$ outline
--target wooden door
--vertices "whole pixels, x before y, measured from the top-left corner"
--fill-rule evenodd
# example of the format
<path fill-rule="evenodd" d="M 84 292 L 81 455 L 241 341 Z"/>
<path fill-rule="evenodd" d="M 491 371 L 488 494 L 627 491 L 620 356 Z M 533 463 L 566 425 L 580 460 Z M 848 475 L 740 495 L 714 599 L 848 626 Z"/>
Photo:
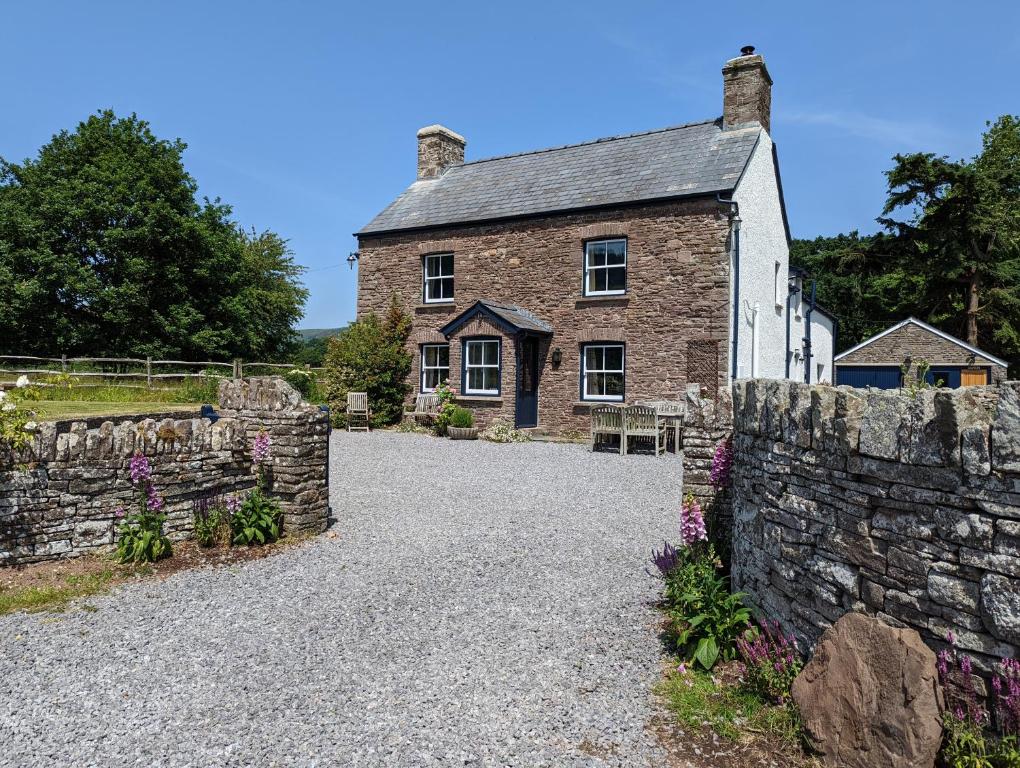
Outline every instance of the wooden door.
<path fill-rule="evenodd" d="M 961 386 L 981 386 L 988 383 L 988 371 L 984 368 L 971 368 L 961 370 Z"/>

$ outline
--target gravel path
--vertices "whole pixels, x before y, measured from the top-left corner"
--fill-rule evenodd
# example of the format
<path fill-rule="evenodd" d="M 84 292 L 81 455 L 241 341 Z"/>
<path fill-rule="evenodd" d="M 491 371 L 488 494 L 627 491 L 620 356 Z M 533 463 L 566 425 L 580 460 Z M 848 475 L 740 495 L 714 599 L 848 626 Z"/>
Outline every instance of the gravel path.
<path fill-rule="evenodd" d="M 591 455 L 583 446 L 443 441 L 418 435 L 336 433 L 333 438 L 332 487 L 337 533 L 269 558 L 235 567 L 177 573 L 165 581 L 129 585 L 63 615 L 21 614 L 0 618 L 0 766 L 625 766 L 664 765 L 664 757 L 645 726 L 653 713 L 650 689 L 659 676 L 660 652 L 651 605 L 657 582 L 644 571 L 649 549 L 674 531 L 679 492 L 679 469 L 674 457 Z"/>

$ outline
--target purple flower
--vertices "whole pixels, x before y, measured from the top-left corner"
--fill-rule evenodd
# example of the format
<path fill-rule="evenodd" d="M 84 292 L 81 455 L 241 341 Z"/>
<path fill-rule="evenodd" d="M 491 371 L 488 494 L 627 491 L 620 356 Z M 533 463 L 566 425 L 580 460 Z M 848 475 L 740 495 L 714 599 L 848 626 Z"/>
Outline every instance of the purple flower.
<path fill-rule="evenodd" d="M 717 491 L 730 486 L 731 481 L 731 472 L 733 464 L 732 438 L 725 438 L 717 447 L 713 457 L 710 473 L 710 483 Z"/>
<path fill-rule="evenodd" d="M 153 486 L 149 484 L 146 499 L 146 507 L 151 512 L 158 513 L 162 511 L 164 504 L 164 499 L 158 494 Z"/>
<path fill-rule="evenodd" d="M 681 554 L 678 549 L 672 546 L 668 542 L 664 542 L 663 551 L 652 550 L 652 561 L 659 571 L 662 576 L 669 574 L 679 563 L 681 559 Z"/>
<path fill-rule="evenodd" d="M 231 495 L 226 498 L 226 508 L 231 515 L 235 515 L 240 510 L 241 504 L 240 498 L 235 495 Z"/>
<path fill-rule="evenodd" d="M 150 480 L 152 469 L 149 459 L 140 453 L 135 453 L 130 463 L 130 475 L 133 484 L 138 484 Z"/>
<path fill-rule="evenodd" d="M 252 455 L 254 465 L 260 465 L 271 459 L 271 442 L 269 434 L 263 430 L 256 437 L 253 443 Z"/>
<path fill-rule="evenodd" d="M 702 511 L 699 504 L 695 498 L 689 495 L 681 505 L 680 518 L 680 535 L 682 544 L 689 547 L 700 541 L 707 541 L 707 534 Z"/>
<path fill-rule="evenodd" d="M 126 509 L 122 506 L 118 506 L 114 512 L 116 518 L 122 518 L 126 516 Z"/>

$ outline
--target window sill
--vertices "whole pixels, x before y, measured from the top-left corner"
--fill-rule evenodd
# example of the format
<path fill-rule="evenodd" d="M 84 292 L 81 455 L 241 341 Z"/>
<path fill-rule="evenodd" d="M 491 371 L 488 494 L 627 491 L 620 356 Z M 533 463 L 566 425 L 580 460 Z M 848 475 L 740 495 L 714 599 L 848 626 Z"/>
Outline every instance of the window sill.
<path fill-rule="evenodd" d="M 572 407 L 587 407 L 611 405 L 621 407 L 625 405 L 625 402 L 621 400 L 581 400 L 571 403 Z"/>
<path fill-rule="evenodd" d="M 625 304 L 629 302 L 629 294 L 613 294 L 611 295 L 583 296 L 576 299 L 576 306 L 581 306 L 603 304 L 607 303 L 616 304 Z"/>
<path fill-rule="evenodd" d="M 496 404 L 503 404 L 503 397 L 499 395 L 472 395 L 459 395 L 455 397 L 456 401 L 461 402 L 489 403 Z"/>
<path fill-rule="evenodd" d="M 456 301 L 445 301 L 443 302 L 432 302 L 419 304 L 414 307 L 415 312 L 420 311 L 450 309 L 456 309 Z"/>

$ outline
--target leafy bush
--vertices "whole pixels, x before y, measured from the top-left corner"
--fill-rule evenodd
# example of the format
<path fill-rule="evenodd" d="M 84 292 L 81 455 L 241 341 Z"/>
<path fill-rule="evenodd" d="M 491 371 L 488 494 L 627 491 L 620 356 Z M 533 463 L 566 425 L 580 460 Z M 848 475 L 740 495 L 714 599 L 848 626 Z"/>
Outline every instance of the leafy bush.
<path fill-rule="evenodd" d="M 472 412 L 468 409 L 461 407 L 454 407 L 450 416 L 449 426 L 457 428 L 469 428 L 474 426 L 474 420 Z"/>
<path fill-rule="evenodd" d="M 486 429 L 479 434 L 479 437 L 490 442 L 501 443 L 522 443 L 531 441 L 531 436 L 526 432 L 517 429 L 507 421 L 502 419 L 497 419 Z"/>
<path fill-rule="evenodd" d="M 232 501 L 234 497 L 226 500 L 216 497 L 207 497 L 195 501 L 193 511 L 193 526 L 195 538 L 200 547 L 211 547 L 224 540 L 229 541 L 229 524 L 231 512 L 227 505 L 233 504 L 236 510 L 236 500 Z"/>
<path fill-rule="evenodd" d="M 38 399 L 38 392 L 31 386 L 27 377 L 23 375 L 18 378 L 15 389 L 9 390 L 0 390 L 0 451 L 9 450 L 17 452 L 27 447 L 30 443 L 37 425 L 33 418 L 36 414 L 24 406 L 25 401 Z"/>
<path fill-rule="evenodd" d="M 668 634 L 679 654 L 709 670 L 720 660 L 729 661 L 736 657 L 736 643 L 748 628 L 751 613 L 743 604 L 743 593 L 729 593 L 729 577 L 717 577 L 713 574 L 696 584 L 693 590 L 682 595 L 676 599 L 670 612 L 671 625 Z"/>
<path fill-rule="evenodd" d="M 115 515 L 123 520 L 117 530 L 117 546 L 116 557 L 120 563 L 139 562 L 152 562 L 172 555 L 172 545 L 162 529 L 167 517 L 162 512 L 164 501 L 157 491 L 151 477 L 152 469 L 147 457 L 137 452 L 130 462 L 131 483 L 136 488 L 138 511 L 128 515 L 123 508 L 117 508 Z"/>
<path fill-rule="evenodd" d="M 284 375 L 284 379 L 300 393 L 303 399 L 308 400 L 311 396 L 315 383 L 315 377 L 312 372 L 301 368 L 295 368 L 290 370 Z"/>
<path fill-rule="evenodd" d="M 742 682 L 745 687 L 763 699 L 778 704 L 784 704 L 790 701 L 790 690 L 793 682 L 803 667 L 793 635 L 784 635 L 778 621 L 760 620 L 758 629 L 737 640 L 737 646 L 742 658 L 743 668 Z"/>
<path fill-rule="evenodd" d="M 412 322 L 394 296 L 385 320 L 381 322 L 375 314 L 366 315 L 329 340 L 325 361 L 325 371 L 322 382 L 323 392 L 338 423 L 343 422 L 348 391 L 367 392 L 372 415 L 371 425 L 378 427 L 398 422 L 403 416 L 403 403 L 409 387 L 407 381 L 411 370 L 412 358 L 406 347 Z"/>
<path fill-rule="evenodd" d="M 282 512 L 277 500 L 266 495 L 260 486 L 256 486 L 241 504 L 239 509 L 231 517 L 232 543 L 236 545 L 260 545 L 276 541 L 280 536 L 282 520 Z"/>

